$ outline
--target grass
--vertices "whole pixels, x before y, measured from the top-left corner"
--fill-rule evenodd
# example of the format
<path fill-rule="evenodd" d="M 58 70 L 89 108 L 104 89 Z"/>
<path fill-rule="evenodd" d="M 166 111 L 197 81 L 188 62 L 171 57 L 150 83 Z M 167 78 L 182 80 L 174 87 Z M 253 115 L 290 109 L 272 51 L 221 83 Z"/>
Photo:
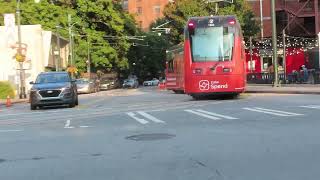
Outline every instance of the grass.
<path fill-rule="evenodd" d="M 0 99 L 6 99 L 9 94 L 10 98 L 14 98 L 15 96 L 14 88 L 13 87 L 9 82 L 5 81 L 0 81 Z"/>

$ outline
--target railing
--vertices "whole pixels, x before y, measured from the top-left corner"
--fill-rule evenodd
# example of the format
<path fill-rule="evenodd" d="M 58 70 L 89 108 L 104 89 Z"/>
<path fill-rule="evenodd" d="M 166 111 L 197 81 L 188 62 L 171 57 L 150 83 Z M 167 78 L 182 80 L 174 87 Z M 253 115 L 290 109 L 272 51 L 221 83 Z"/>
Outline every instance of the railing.
<path fill-rule="evenodd" d="M 314 84 L 320 84 L 320 71 L 318 70 L 311 69 L 310 71 L 309 69 L 307 74 L 305 74 L 302 72 L 298 72 L 289 74 L 286 76 L 285 77 L 284 73 L 279 73 L 278 76 L 279 82 L 282 84 L 299 84 L 303 83 Z M 247 76 L 247 81 L 248 83 L 257 84 L 272 84 L 274 80 L 274 74 L 272 73 L 248 73 Z"/>

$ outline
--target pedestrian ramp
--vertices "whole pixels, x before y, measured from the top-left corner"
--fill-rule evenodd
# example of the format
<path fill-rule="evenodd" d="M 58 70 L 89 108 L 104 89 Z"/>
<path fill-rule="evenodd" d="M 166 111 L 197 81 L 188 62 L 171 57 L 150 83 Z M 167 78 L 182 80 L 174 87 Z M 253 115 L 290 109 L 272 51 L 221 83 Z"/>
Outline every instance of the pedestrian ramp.
<path fill-rule="evenodd" d="M 128 112 L 127 115 L 131 117 L 133 119 L 142 124 L 147 124 L 151 122 L 156 123 L 165 123 L 165 122 L 147 113 L 143 111 L 138 111 L 136 112 Z"/>
<path fill-rule="evenodd" d="M 271 109 L 263 108 L 259 107 L 255 107 L 251 108 L 247 107 L 242 109 L 253 112 L 268 114 L 276 116 L 288 117 L 289 116 L 300 116 L 304 114 L 302 114 L 296 113 L 284 111 Z"/>
<path fill-rule="evenodd" d="M 303 108 L 316 109 L 320 109 L 320 105 L 307 105 L 305 106 L 299 106 Z"/>
<path fill-rule="evenodd" d="M 200 109 L 187 109 L 183 111 L 196 115 L 207 118 L 213 120 L 218 120 L 225 119 L 232 120 L 239 119 L 234 117 L 229 116 L 216 113 L 207 111 Z"/>

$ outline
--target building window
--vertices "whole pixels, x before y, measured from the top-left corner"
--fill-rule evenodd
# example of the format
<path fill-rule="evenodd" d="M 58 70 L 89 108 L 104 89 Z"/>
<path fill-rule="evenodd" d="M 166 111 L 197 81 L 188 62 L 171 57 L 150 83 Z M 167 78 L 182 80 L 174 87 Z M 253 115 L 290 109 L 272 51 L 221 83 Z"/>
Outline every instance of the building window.
<path fill-rule="evenodd" d="M 123 1 L 122 6 L 123 10 L 127 11 L 128 9 L 128 0 L 124 0 L 126 1 Z"/>
<path fill-rule="evenodd" d="M 138 25 L 141 29 L 142 27 L 142 23 L 144 22 L 140 21 L 139 20 Z"/>
<path fill-rule="evenodd" d="M 161 10 L 161 7 L 159 6 L 154 6 L 153 9 L 155 14 L 160 14 Z"/>
<path fill-rule="evenodd" d="M 142 14 L 142 7 L 137 7 L 137 14 Z"/>

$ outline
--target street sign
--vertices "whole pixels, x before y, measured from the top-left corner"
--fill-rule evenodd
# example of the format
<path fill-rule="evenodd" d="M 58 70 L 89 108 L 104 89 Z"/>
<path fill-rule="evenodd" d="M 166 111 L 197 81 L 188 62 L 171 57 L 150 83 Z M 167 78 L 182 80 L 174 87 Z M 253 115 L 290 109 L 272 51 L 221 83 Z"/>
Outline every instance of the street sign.
<path fill-rule="evenodd" d="M 17 53 L 15 56 L 16 61 L 20 62 L 24 62 L 26 58 L 26 56 L 21 54 Z"/>

